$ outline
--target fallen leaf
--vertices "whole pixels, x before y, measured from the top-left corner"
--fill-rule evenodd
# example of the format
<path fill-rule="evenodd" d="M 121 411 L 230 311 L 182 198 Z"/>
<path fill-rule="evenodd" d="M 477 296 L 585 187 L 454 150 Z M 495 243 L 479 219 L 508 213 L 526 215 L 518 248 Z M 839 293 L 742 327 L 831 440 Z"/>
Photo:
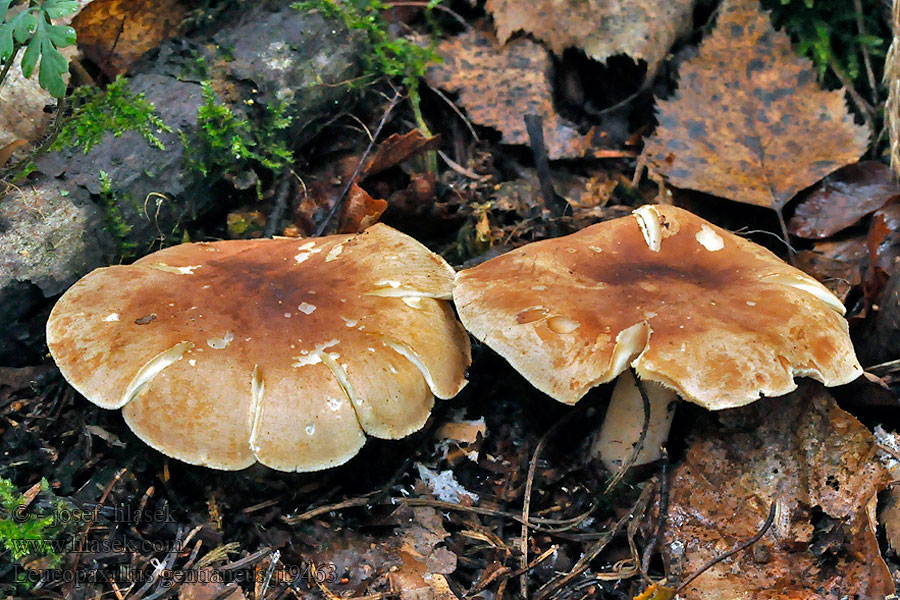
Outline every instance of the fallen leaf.
<path fill-rule="evenodd" d="M 827 287 L 844 303 L 852 289 L 862 282 L 862 276 L 859 262 L 848 262 L 833 258 L 823 253 L 811 250 L 804 250 L 796 253 L 794 266 L 813 276 Z"/>
<path fill-rule="evenodd" d="M 0 148 L 0 168 L 6 164 L 16 151 L 28 144 L 27 140 L 21 139 L 17 139 Z"/>
<path fill-rule="evenodd" d="M 501 132 L 503 144 L 527 145 L 529 141 L 523 117 L 527 114 L 538 114 L 543 120 L 544 138 L 550 159 L 575 158 L 590 154 L 595 131 L 582 135 L 576 128 L 557 115 L 552 103 L 552 91 L 548 75 L 550 58 L 546 50 L 527 38 L 518 38 L 501 47 L 492 36 L 473 30 L 442 42 L 436 50 L 444 62 L 429 67 L 425 77 L 431 85 L 459 93 L 459 101 L 475 123 L 495 128 Z"/>
<path fill-rule="evenodd" d="M 900 262 L 900 200 L 895 200 L 888 203 L 873 213 L 868 237 L 866 242 L 869 251 L 870 265 L 878 267 L 887 273 L 893 273 L 897 271 L 898 262 Z"/>
<path fill-rule="evenodd" d="M 245 600 L 246 598 L 240 586 L 235 583 L 226 584 L 218 578 L 216 572 L 208 567 L 196 571 L 201 577 L 196 578 L 200 581 L 188 581 L 179 587 L 178 600 Z"/>
<path fill-rule="evenodd" d="M 493 15 L 499 39 L 505 42 L 517 31 L 525 31 L 544 41 L 558 55 L 568 47 L 580 48 L 591 58 L 601 61 L 615 55 L 623 54 L 646 61 L 648 75 L 652 75 L 665 57 L 675 40 L 690 27 L 694 0 L 674 0 L 658 3 L 641 0 L 487 0 L 485 7 Z"/>
<path fill-rule="evenodd" d="M 647 588 L 644 592 L 634 597 L 633 600 L 671 600 L 675 594 L 675 589 L 661 585 L 657 583 L 654 583 Z"/>
<path fill-rule="evenodd" d="M 710 560 L 752 538 L 760 529 L 773 502 L 777 508 L 773 525 L 755 545 L 709 568 L 681 591 L 681 596 L 693 600 L 744 598 L 807 600 L 844 597 L 883 598 L 894 590 L 889 572 L 880 555 L 872 514 L 877 492 L 888 484 L 888 472 L 877 459 L 874 437 L 853 417 L 839 408 L 821 384 L 805 381 L 796 392 L 777 398 L 764 398 L 748 406 L 710 414 L 693 441 L 682 464 L 674 471 L 670 485 L 668 517 L 661 549 L 673 580 L 684 580 Z"/>
<path fill-rule="evenodd" d="M 900 485 L 894 483 L 888 491 L 888 497 L 879 513 L 880 522 L 884 523 L 886 538 L 890 547 L 895 555 L 900 555 Z M 874 433 L 881 450 L 882 461 L 885 465 L 894 481 L 900 478 L 900 450 L 900 436 L 895 432 L 889 432 L 877 425 Z"/>
<path fill-rule="evenodd" d="M 110 78 L 128 71 L 132 64 L 144 53 L 157 47 L 163 41 L 174 34 L 185 15 L 185 8 L 179 0 L 94 0 L 71 22 L 78 34 L 78 48 Z"/>
<path fill-rule="evenodd" d="M 339 222 L 339 233 L 356 233 L 364 230 L 377 222 L 388 206 L 387 200 L 373 198 L 354 182 L 348 193 Z"/>
<path fill-rule="evenodd" d="M 900 196 L 900 188 L 894 180 L 892 169 L 878 161 L 863 161 L 842 168 L 827 176 L 815 185 L 801 200 L 788 224 L 789 233 L 802 238 L 825 238 L 853 225 L 864 217 L 880 208 L 891 199 Z"/>
<path fill-rule="evenodd" d="M 457 421 L 444 423 L 436 432 L 438 438 L 444 440 L 451 440 L 468 444 L 475 443 L 480 434 L 483 438 L 486 433 L 486 426 L 483 416 L 482 419 Z"/>
<path fill-rule="evenodd" d="M 383 141 L 379 145 L 360 172 L 360 180 L 373 175 L 400 164 L 423 152 L 437 149 L 440 143 L 440 136 L 433 136 L 427 139 L 419 130 L 412 130 L 405 134 L 393 134 Z"/>
<path fill-rule="evenodd" d="M 759 10 L 757 0 L 728 0 L 719 10 L 718 22 L 712 35 L 701 44 L 698 55 L 681 66 L 678 93 L 672 100 L 659 101 L 657 130 L 645 145 L 642 156 L 650 168 L 676 187 L 689 188 L 737 201 L 780 210 L 796 193 L 842 166 L 856 161 L 867 148 L 869 131 L 854 124 L 841 91 L 824 91 L 816 82 L 816 75 L 809 61 L 794 54 L 787 34 L 774 30 L 767 13 Z"/>
<path fill-rule="evenodd" d="M 879 296 L 874 315 L 865 331 L 865 347 L 859 349 L 860 358 L 866 364 L 876 364 L 886 361 L 895 360 L 900 354 L 900 271 L 896 271 L 887 280 Z"/>

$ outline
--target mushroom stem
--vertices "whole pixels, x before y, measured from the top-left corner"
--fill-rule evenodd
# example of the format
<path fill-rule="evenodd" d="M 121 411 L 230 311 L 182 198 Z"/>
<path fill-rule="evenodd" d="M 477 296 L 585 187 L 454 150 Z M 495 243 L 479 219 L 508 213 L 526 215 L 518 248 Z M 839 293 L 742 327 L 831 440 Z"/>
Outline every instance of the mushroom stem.
<path fill-rule="evenodd" d="M 592 458 L 600 458 L 606 469 L 615 476 L 629 460 L 641 438 L 644 427 L 644 419 L 643 401 L 632 372 L 628 369 L 618 376 L 602 426 L 593 443 L 591 451 Z M 641 381 L 649 400 L 650 414 L 643 444 L 631 466 L 650 463 L 660 458 L 660 446 L 666 442 L 674 414 L 674 409 L 678 396 L 674 391 L 650 381 Z"/>

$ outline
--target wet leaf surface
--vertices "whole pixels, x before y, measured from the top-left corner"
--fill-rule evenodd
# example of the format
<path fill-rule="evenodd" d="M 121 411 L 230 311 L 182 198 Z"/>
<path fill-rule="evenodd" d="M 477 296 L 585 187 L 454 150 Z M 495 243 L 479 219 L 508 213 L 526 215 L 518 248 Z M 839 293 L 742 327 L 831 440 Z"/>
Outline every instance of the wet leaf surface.
<path fill-rule="evenodd" d="M 900 196 L 900 188 L 894 179 L 893 171 L 887 166 L 875 161 L 864 161 L 844 167 L 825 177 L 810 190 L 797 205 L 795 212 L 788 224 L 789 232 L 793 235 L 805 238 L 826 238 L 857 223 L 864 217 L 880 208 L 891 199 Z"/>
<path fill-rule="evenodd" d="M 673 185 L 755 205 L 780 209 L 797 193 L 838 168 L 856 161 L 867 148 L 869 132 L 853 123 L 841 91 L 824 91 L 816 81 L 816 74 L 808 60 L 796 56 L 785 33 L 774 30 L 767 13 L 759 10 L 756 0 L 730 0 L 720 8 L 715 30 L 700 46 L 698 55 L 681 66 L 676 97 L 658 102 L 658 129 L 647 141 L 642 156 L 651 168 Z"/>
<path fill-rule="evenodd" d="M 708 415 L 702 428 L 695 434 L 683 463 L 674 472 L 670 481 L 669 510 L 663 552 L 673 577 L 684 580 L 711 559 L 753 537 L 763 523 L 772 503 L 778 504 L 773 525 L 753 547 L 711 567 L 683 590 L 680 596 L 688 600 L 737 598 L 820 599 L 857 595 L 879 599 L 894 591 L 890 575 L 880 555 L 870 511 L 874 509 L 875 496 L 889 481 L 888 473 L 876 457 L 876 447 L 872 434 L 853 417 L 839 408 L 820 384 L 803 383 L 798 391 L 781 398 L 763 399 L 749 406 Z"/>

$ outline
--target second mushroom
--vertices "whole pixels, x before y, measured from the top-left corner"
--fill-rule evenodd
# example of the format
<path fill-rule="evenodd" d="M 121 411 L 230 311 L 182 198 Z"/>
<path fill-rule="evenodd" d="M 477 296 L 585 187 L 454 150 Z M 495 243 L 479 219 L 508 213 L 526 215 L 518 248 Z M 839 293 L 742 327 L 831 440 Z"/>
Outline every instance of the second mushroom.
<path fill-rule="evenodd" d="M 830 386 L 848 383 L 863 374 L 850 341 L 843 305 L 827 288 L 764 248 L 713 225 L 687 211 L 672 206 L 645 205 L 629 216 L 594 225 L 571 235 L 529 244 L 458 274 L 453 296 L 461 319 L 469 331 L 501 355 L 536 387 L 562 403 L 575 404 L 593 387 L 616 379 L 630 366 L 645 383 L 650 401 L 650 432 L 637 457 L 636 465 L 655 460 L 671 422 L 671 406 L 677 396 L 713 410 L 742 406 L 765 396 L 780 396 L 796 389 L 795 376 L 810 377 Z M 642 402 L 629 373 L 617 383 L 595 448 L 608 469 L 616 473 L 633 452 L 644 426 Z"/>

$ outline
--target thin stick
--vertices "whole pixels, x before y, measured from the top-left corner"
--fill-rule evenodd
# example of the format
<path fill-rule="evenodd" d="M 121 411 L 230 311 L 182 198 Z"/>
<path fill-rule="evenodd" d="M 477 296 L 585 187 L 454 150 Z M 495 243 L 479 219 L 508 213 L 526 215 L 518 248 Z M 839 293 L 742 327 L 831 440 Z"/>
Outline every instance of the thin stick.
<path fill-rule="evenodd" d="M 870 55 L 866 44 L 861 44 L 861 50 L 863 55 L 864 63 L 868 81 L 872 92 L 872 99 L 873 105 L 878 105 L 879 101 L 878 92 Z M 857 28 L 861 37 L 867 37 L 867 33 L 865 27 L 863 19 L 863 12 L 861 0 L 854 0 L 854 4 L 856 15 Z"/>
<path fill-rule="evenodd" d="M 481 142 L 480 138 L 469 120 L 453 102 L 442 92 L 437 88 L 428 85 L 429 89 L 445 101 L 463 122 L 466 126 L 476 142 Z"/>
<path fill-rule="evenodd" d="M 753 537 L 732 550 L 712 559 L 704 565 L 693 574 L 678 587 L 675 592 L 676 596 L 689 584 L 700 575 L 716 564 L 748 548 L 758 541 L 768 530 L 771 526 L 774 520 L 776 511 L 777 501 L 773 501 L 769 511 L 767 519 L 760 529 Z"/>
<path fill-rule="evenodd" d="M 790 239 L 788 229 L 783 214 L 783 207 L 779 207 L 774 209 L 777 215 L 779 223 L 786 246 L 788 250 L 788 263 L 795 267 L 795 255 L 794 250 L 790 243 Z"/>
<path fill-rule="evenodd" d="M 426 506 L 440 509 L 474 513 L 485 516 L 501 517 L 522 523 L 521 514 L 489 508 L 469 506 L 426 498 L 414 498 L 394 497 L 381 502 L 371 501 L 373 493 L 366 496 L 348 499 L 337 503 L 315 508 L 293 517 L 283 517 L 282 521 L 291 525 L 300 523 L 325 513 L 346 508 L 378 505 L 395 506 L 399 504 L 404 504 L 410 506 Z M 568 525 L 579 522 L 585 518 L 583 514 L 570 519 L 555 519 L 531 516 L 529 519 L 530 525 L 535 531 L 547 531 L 538 525 Z"/>
<path fill-rule="evenodd" d="M 278 186 L 274 203 L 263 232 L 263 237 L 269 238 L 273 236 L 279 229 L 287 209 L 289 196 L 291 189 L 291 182 L 290 171 L 282 174 L 280 182 Z"/>
<path fill-rule="evenodd" d="M 603 550 L 609 543 L 625 526 L 631 519 L 640 520 L 643 516 L 644 511 L 649 502 L 651 487 L 647 486 L 630 510 L 619 519 L 610 530 L 606 531 L 601 538 L 588 548 L 567 574 L 558 576 L 550 580 L 537 590 L 533 600 L 543 600 L 576 578 L 588 568 L 590 564 Z"/>
<path fill-rule="evenodd" d="M 520 578 L 520 589 L 523 600 L 528 600 L 528 543 L 531 499 L 537 463 L 546 441 L 564 424 L 571 420 L 573 415 L 581 411 L 573 410 L 559 420 L 542 436 L 534 450 L 529 466 L 524 494 L 521 522 L 522 526 L 522 532 L 520 548 L 521 553 L 520 564 L 522 570 Z"/>
<path fill-rule="evenodd" d="M 669 498 L 668 489 L 668 454 L 664 445 L 661 449 L 662 458 L 660 478 L 657 527 L 654 536 L 645 549 L 642 557 L 641 566 L 641 572 L 645 581 L 650 582 L 648 574 L 650 561 L 653 553 L 660 543 L 664 532 L 667 515 Z"/>
<path fill-rule="evenodd" d="M 641 432 L 637 443 L 634 447 L 629 457 L 609 482 L 604 491 L 604 495 L 609 494 L 612 489 L 620 482 L 627 472 L 635 462 L 642 449 L 648 433 L 651 413 L 650 402 L 645 387 L 632 367 L 630 371 L 635 383 L 641 397 L 643 410 L 644 419 Z"/>
<path fill-rule="evenodd" d="M 329 228 L 330 223 L 339 212 L 350 189 L 355 182 L 363 166 L 375 143 L 375 141 L 385 125 L 391 112 L 400 100 L 400 93 L 398 89 L 391 99 L 389 104 L 356 167 L 352 175 L 347 182 L 331 209 L 315 231 L 315 236 L 322 236 Z"/>
<path fill-rule="evenodd" d="M 553 185 L 547 150 L 545 145 L 541 117 L 535 114 L 526 114 L 524 118 L 533 156 L 537 170 L 542 196 L 547 207 L 554 219 L 560 219 L 569 207 L 567 201 L 556 192 Z"/>

